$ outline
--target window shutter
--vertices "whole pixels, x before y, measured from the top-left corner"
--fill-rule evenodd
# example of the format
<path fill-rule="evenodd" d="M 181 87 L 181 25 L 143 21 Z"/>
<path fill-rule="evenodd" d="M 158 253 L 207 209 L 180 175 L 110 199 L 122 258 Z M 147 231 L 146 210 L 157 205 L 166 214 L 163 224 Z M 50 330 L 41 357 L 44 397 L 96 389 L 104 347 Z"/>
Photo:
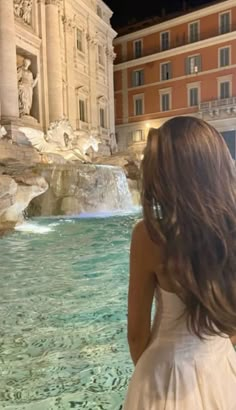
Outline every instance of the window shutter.
<path fill-rule="evenodd" d="M 202 59 L 200 54 L 198 57 L 197 55 L 197 59 L 198 71 L 201 72 L 202 70 Z"/>
<path fill-rule="evenodd" d="M 169 77 L 167 78 L 171 79 L 172 77 L 172 64 L 170 63 L 168 63 L 168 69 Z"/>
<path fill-rule="evenodd" d="M 134 70 L 132 73 L 132 85 L 133 87 L 136 86 L 136 73 Z"/>
<path fill-rule="evenodd" d="M 141 79 L 141 84 L 139 85 L 144 85 L 144 70 L 141 71 L 141 76 L 140 81 Z"/>
<path fill-rule="evenodd" d="M 185 73 L 186 75 L 190 74 L 190 59 L 187 57 L 185 60 Z"/>
<path fill-rule="evenodd" d="M 226 49 L 226 53 L 225 60 L 226 65 L 229 65 L 230 61 L 230 53 L 229 55 L 230 48 L 227 47 Z"/>

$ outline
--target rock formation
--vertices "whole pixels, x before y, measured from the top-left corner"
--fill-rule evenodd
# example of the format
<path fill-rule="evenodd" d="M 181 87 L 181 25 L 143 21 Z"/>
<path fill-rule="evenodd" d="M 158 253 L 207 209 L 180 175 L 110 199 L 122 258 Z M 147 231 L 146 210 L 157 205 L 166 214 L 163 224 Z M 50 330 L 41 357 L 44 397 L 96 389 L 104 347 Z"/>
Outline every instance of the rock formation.
<path fill-rule="evenodd" d="M 42 177 L 36 172 L 34 167 L 26 166 L 16 161 L 12 161 L 0 162 L 0 234 L 13 228 L 17 223 L 22 222 L 24 210 L 25 210 L 32 199 L 46 191 L 48 187 L 48 185 L 44 178 Z"/>

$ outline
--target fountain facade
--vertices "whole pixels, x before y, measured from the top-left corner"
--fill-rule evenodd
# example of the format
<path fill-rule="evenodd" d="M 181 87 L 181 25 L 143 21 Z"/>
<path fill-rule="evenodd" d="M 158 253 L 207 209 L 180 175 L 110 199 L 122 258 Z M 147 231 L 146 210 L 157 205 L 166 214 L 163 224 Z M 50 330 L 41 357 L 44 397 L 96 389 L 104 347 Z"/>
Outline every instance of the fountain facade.
<path fill-rule="evenodd" d="M 99 7 L 95 0 L 37 0 L 10 0 L 1 2 L 0 7 L 0 123 L 5 126 L 9 137 L 15 142 L 21 143 L 21 135 L 18 131 L 20 126 L 42 130 L 46 134 L 50 124 L 55 122 L 64 117 L 68 119 L 74 131 L 79 131 L 88 136 L 99 136 L 101 142 L 99 147 L 100 153 L 108 155 L 113 148 L 115 131 L 114 116 L 113 63 L 115 56 L 112 43 L 116 33 L 112 28 L 110 22 L 112 12 L 103 1 L 99 1 Z"/>

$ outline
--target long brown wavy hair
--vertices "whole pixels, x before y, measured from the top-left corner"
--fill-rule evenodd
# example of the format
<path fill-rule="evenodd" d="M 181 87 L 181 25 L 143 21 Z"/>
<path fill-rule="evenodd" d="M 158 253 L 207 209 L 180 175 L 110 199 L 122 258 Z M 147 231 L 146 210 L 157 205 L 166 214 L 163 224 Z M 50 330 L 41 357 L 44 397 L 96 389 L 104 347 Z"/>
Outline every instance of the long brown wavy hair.
<path fill-rule="evenodd" d="M 189 329 L 201 338 L 207 335 L 222 334 L 231 335 L 236 334 L 236 173 L 235 166 L 228 149 L 221 134 L 206 122 L 193 117 L 176 117 L 166 122 L 158 129 L 150 129 L 142 163 L 142 198 L 144 217 L 147 229 L 152 240 L 163 247 L 165 256 L 165 271 L 176 292 L 185 303 Z"/>

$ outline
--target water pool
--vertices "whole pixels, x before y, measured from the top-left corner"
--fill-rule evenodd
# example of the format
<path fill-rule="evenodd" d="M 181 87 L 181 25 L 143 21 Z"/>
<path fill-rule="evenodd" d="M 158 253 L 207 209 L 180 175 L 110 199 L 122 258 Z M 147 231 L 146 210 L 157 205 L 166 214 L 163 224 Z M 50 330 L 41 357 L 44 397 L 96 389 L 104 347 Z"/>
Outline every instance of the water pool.
<path fill-rule="evenodd" d="M 132 369 L 126 338 L 126 324 L 129 244 L 131 229 L 140 215 L 135 214 L 106 218 L 84 219 L 36 220 L 25 226 L 23 231 L 18 231 L 0 240 L 1 258 L 0 271 L 1 275 L 0 300 L 0 408 L 10 410 L 48 410 L 61 409 L 120 410 Z"/>

